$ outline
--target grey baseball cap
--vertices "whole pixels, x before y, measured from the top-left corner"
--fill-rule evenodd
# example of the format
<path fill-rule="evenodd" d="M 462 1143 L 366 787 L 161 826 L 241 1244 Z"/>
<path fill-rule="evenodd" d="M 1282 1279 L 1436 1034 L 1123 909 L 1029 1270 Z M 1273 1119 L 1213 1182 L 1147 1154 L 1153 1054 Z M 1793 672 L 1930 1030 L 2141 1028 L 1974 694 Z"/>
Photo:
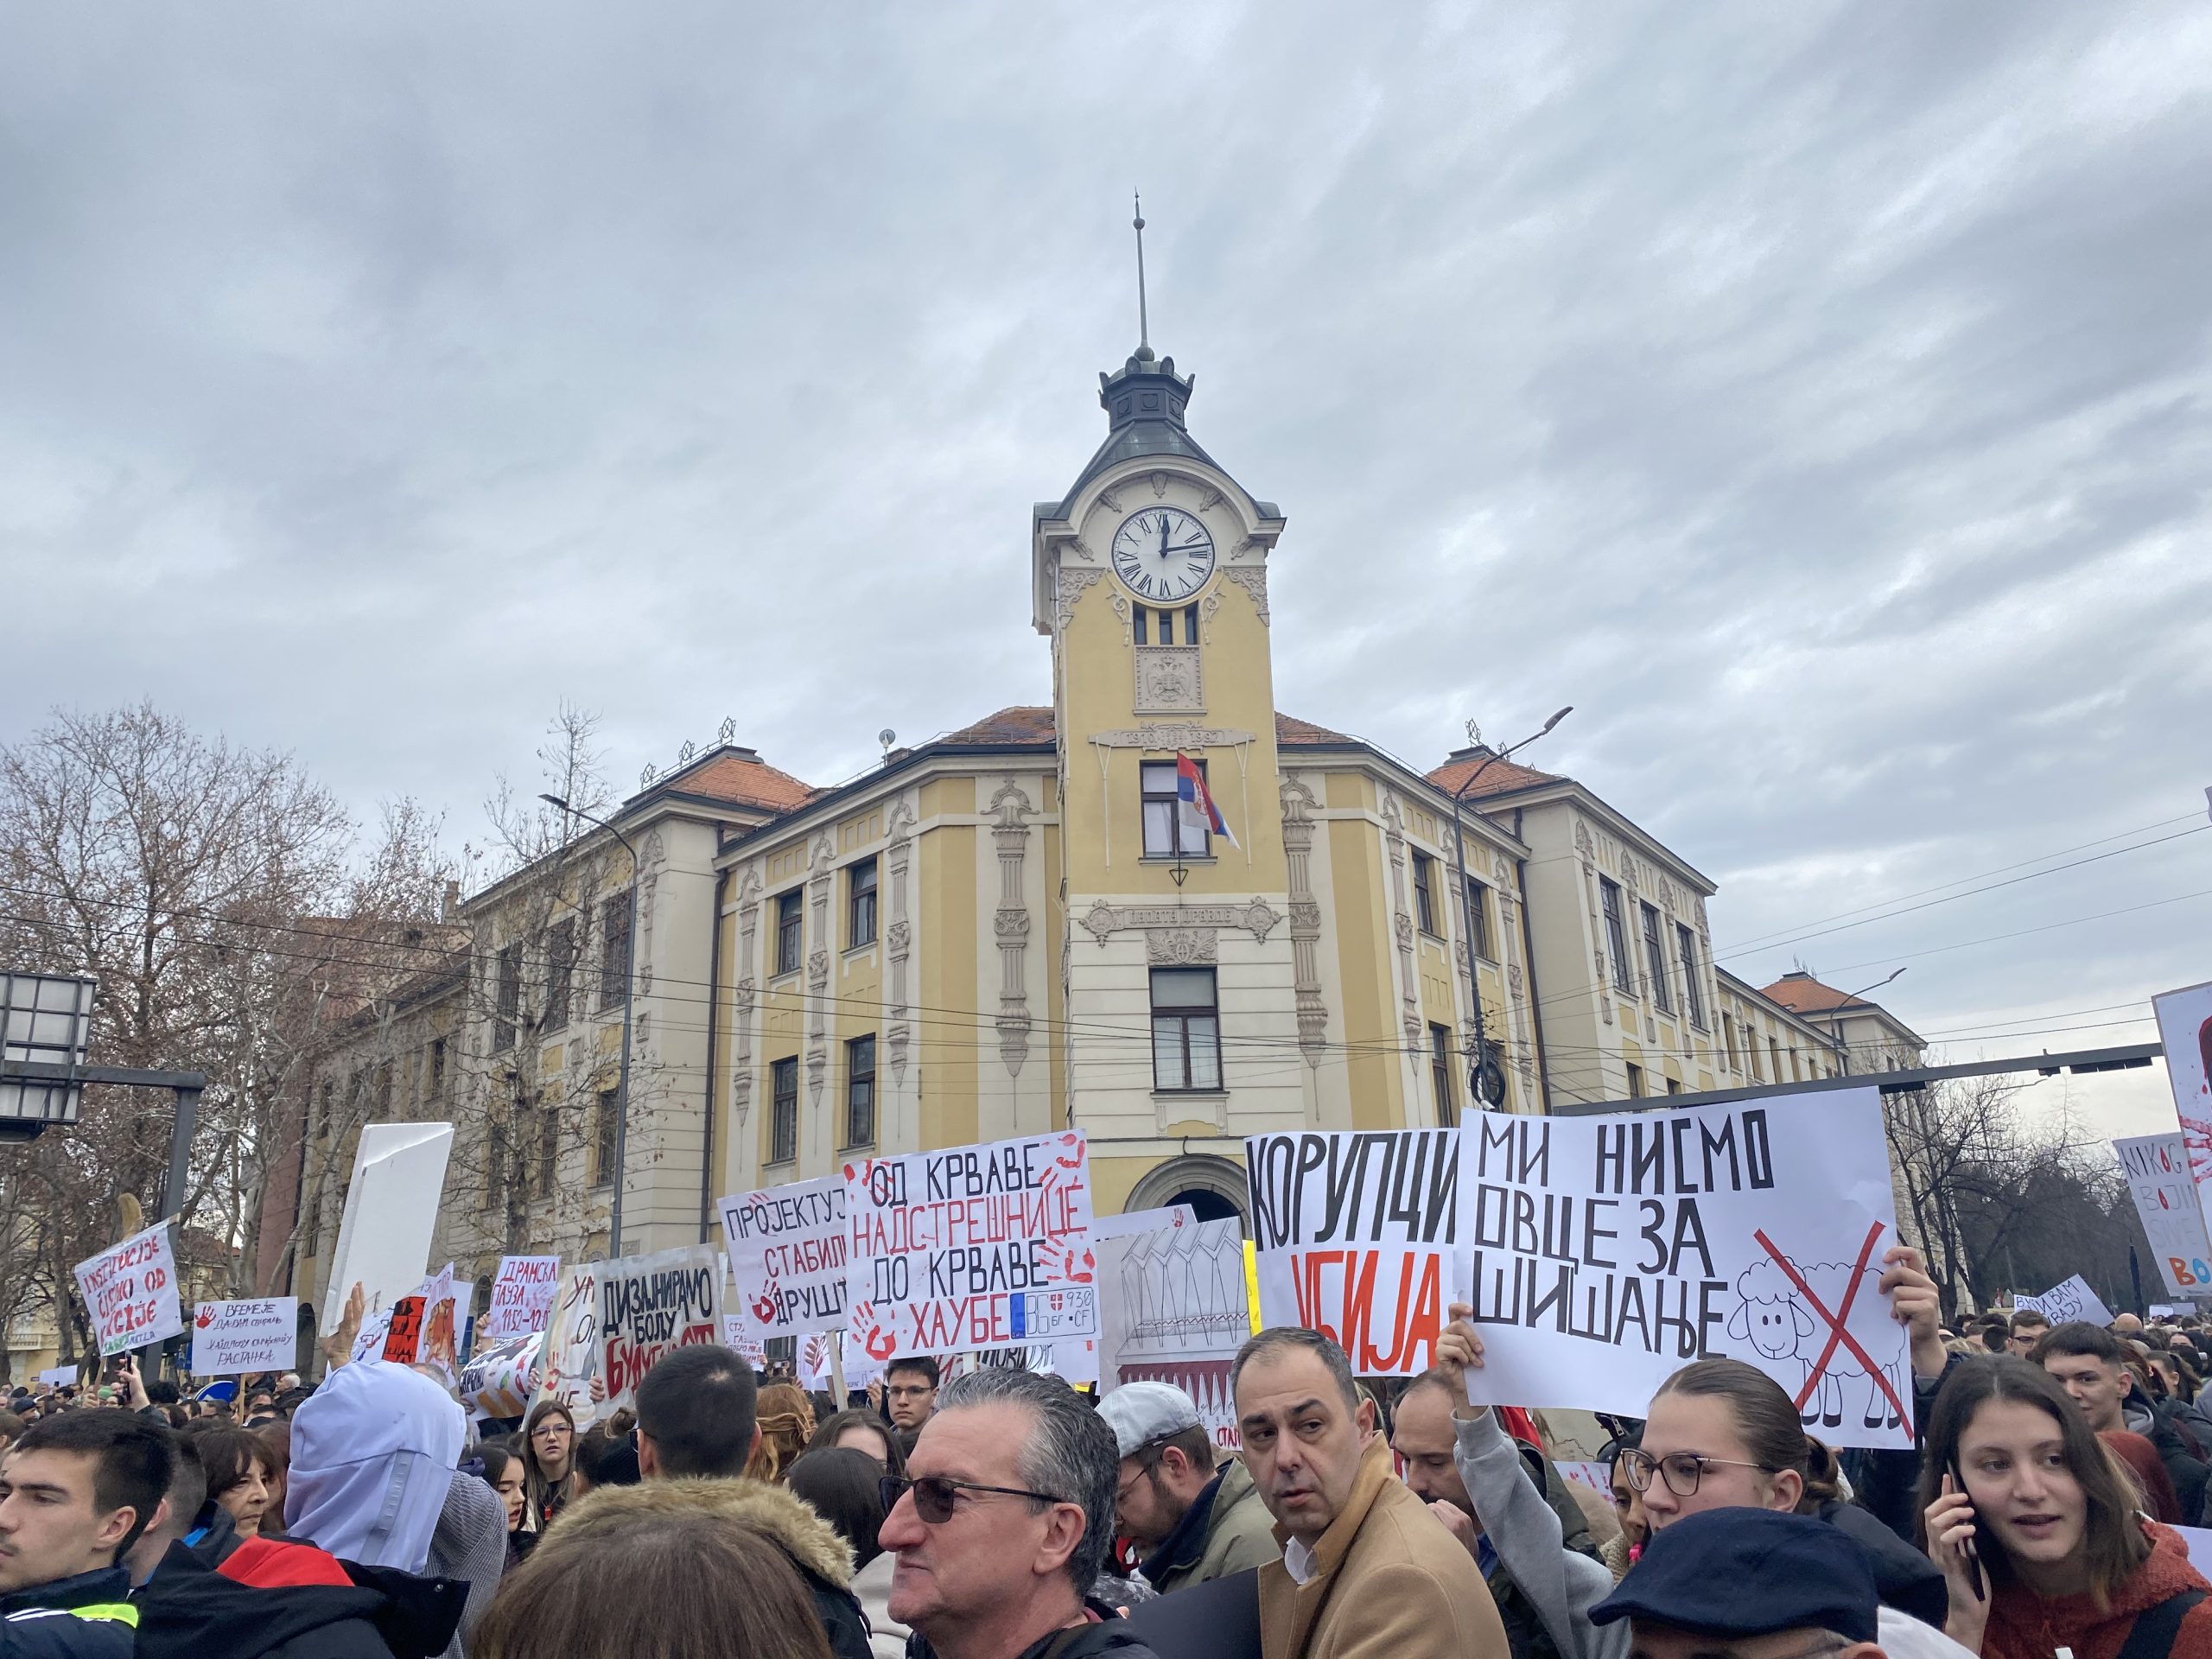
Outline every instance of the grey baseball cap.
<path fill-rule="evenodd" d="M 1120 1458 L 1131 1457 L 1146 1446 L 1201 1425 L 1197 1405 L 1186 1392 L 1169 1383 L 1146 1381 L 1125 1384 L 1103 1397 L 1097 1413 L 1115 1433 Z"/>

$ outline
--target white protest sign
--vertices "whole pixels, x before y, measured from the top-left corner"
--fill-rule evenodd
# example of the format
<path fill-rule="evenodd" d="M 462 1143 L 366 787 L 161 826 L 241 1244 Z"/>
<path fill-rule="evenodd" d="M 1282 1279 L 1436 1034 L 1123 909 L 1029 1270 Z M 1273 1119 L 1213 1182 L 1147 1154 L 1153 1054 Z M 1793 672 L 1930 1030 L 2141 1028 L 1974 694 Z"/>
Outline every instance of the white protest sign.
<path fill-rule="evenodd" d="M 564 1270 L 544 1345 L 541 1394 L 566 1406 L 580 1430 L 595 1416 L 596 1408 L 590 1397 L 589 1384 L 598 1370 L 598 1264 L 577 1264 Z"/>
<path fill-rule="evenodd" d="M 1090 1238 L 1094 1245 L 1105 1239 L 1128 1235 L 1196 1226 L 1198 1218 L 1191 1205 L 1185 1203 L 1135 1211 L 1092 1217 Z"/>
<path fill-rule="evenodd" d="M 600 1373 L 610 1407 L 633 1403 L 636 1384 L 662 1356 L 679 1347 L 720 1343 L 722 1332 L 720 1313 L 721 1265 L 715 1251 L 705 1245 L 691 1245 L 598 1265 Z"/>
<path fill-rule="evenodd" d="M 458 1389 L 463 1403 L 480 1417 L 506 1419 L 525 1414 L 532 1395 L 531 1376 L 541 1357 L 543 1336 L 534 1332 L 504 1338 L 479 1348 L 461 1371 Z"/>
<path fill-rule="evenodd" d="M 493 1282 L 491 1300 L 479 1334 L 482 1339 L 493 1342 L 548 1330 L 560 1281 L 560 1258 L 556 1255 L 503 1255 Z"/>
<path fill-rule="evenodd" d="M 2149 1315 L 2155 1319 L 2177 1319 L 2188 1315 L 2196 1310 L 2189 1303 L 2151 1303 L 2149 1306 Z"/>
<path fill-rule="evenodd" d="M 2177 1295 L 2212 1295 L 2212 1243 L 2209 1243 L 2205 1219 L 2183 1135 L 2178 1131 L 2117 1140 L 2113 1142 L 2161 1277 L 2169 1293 Z"/>
<path fill-rule="evenodd" d="M 844 1328 L 847 1319 L 846 1296 L 847 1209 L 843 1179 L 833 1176 L 764 1189 L 719 1200 L 732 1277 L 751 1332 L 758 1339 Z"/>
<path fill-rule="evenodd" d="M 2201 1574 L 2212 1574 L 2212 1529 L 2183 1527 L 2171 1528 L 2183 1541 L 2190 1565 Z"/>
<path fill-rule="evenodd" d="M 79 1378 L 79 1368 L 76 1363 L 42 1370 L 36 1376 L 36 1382 L 55 1387 L 75 1385 Z"/>
<path fill-rule="evenodd" d="M 298 1342 L 296 1297 L 200 1303 L 194 1311 L 189 1371 L 200 1376 L 290 1370 L 296 1363 Z"/>
<path fill-rule="evenodd" d="M 2152 998 L 2171 1089 L 2198 1192 L 2200 1209 L 2212 1230 L 2212 982 L 2162 994 Z"/>
<path fill-rule="evenodd" d="M 1414 1376 L 1430 1366 L 1456 1275 L 1452 1266 L 1459 1225 L 1458 1130 L 1304 1133 L 1249 1137 L 1245 1147 L 1262 1323 L 1299 1326 L 1326 1333 L 1343 1348 L 1357 1376 Z"/>
<path fill-rule="evenodd" d="M 1694 1109 L 1561 1119 L 1472 1114 L 1462 1135 L 1459 1199 L 1471 1262 L 1471 1300 L 1486 1363 L 1468 1377 L 1478 1402 L 1543 1402 L 1547 1406 L 1641 1414 L 1665 1378 L 1691 1359 L 1719 1356 L 1742 1359 L 1769 1373 L 1796 1402 L 1811 1433 L 1837 1446 L 1908 1447 L 1913 1440 L 1907 1332 L 1874 1287 L 1897 1232 L 1879 1095 L 1871 1087 Z"/>
<path fill-rule="evenodd" d="M 2112 1324 L 2113 1315 L 2078 1274 L 2039 1296 L 2016 1295 L 2015 1308 L 2039 1311 L 2055 1325 L 2074 1321 L 2085 1321 L 2102 1327 Z"/>
<path fill-rule="evenodd" d="M 156 1343 L 184 1330 L 168 1226 L 161 1222 L 77 1264 L 73 1270 L 77 1285 L 92 1321 L 102 1357 Z"/>
<path fill-rule="evenodd" d="M 1096 1336 L 1097 1318 L 1087 1141 L 1079 1130 L 849 1163 L 843 1171 L 850 1226 L 848 1355 L 856 1350 L 878 1361 L 908 1353 L 940 1355 Z"/>
<path fill-rule="evenodd" d="M 352 1285 L 363 1285 L 369 1313 L 381 1313 L 415 1287 L 424 1275 L 454 1132 L 450 1123 L 366 1124 L 360 1131 L 336 1243 L 324 1281 L 330 1288 L 323 1301 L 322 1335 L 334 1332 L 341 1319 Z"/>
<path fill-rule="evenodd" d="M 1229 1374 L 1236 1352 L 1250 1333 L 1242 1233 L 1239 1221 L 1231 1218 L 1114 1237 L 1096 1245 L 1102 1293 L 1100 1383 L 1103 1395 L 1129 1382 L 1155 1381 L 1171 1383 L 1190 1395 L 1217 1446 L 1233 1449 L 1239 1445 Z"/>
<path fill-rule="evenodd" d="M 725 1313 L 722 1317 L 722 1343 L 735 1351 L 755 1369 L 764 1369 L 766 1363 L 766 1344 L 752 1334 L 742 1314 Z"/>

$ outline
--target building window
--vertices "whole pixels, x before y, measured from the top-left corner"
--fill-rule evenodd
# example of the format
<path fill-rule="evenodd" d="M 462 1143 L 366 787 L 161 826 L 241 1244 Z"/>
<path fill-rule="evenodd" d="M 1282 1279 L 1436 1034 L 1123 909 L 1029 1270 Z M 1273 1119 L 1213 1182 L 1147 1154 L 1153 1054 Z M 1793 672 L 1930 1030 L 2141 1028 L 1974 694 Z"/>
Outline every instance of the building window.
<path fill-rule="evenodd" d="M 878 886 L 878 864 L 873 857 L 851 865 L 847 873 L 848 897 L 848 949 L 855 949 L 874 943 L 877 936 Z"/>
<path fill-rule="evenodd" d="M 1643 1071 L 1640 1065 L 1629 1062 L 1626 1065 L 1627 1091 L 1628 1097 L 1633 1099 L 1643 1097 L 1645 1092 Z"/>
<path fill-rule="evenodd" d="M 1148 644 L 1148 612 L 1145 607 L 1136 607 L 1133 613 L 1133 632 L 1134 643 L 1140 645 Z"/>
<path fill-rule="evenodd" d="M 778 976 L 796 972 L 801 965 L 803 945 L 803 889 L 795 888 L 777 898 L 776 963 L 774 971 Z"/>
<path fill-rule="evenodd" d="M 610 1185 L 615 1175 L 621 1098 L 619 1087 L 598 1090 L 595 1102 L 592 1176 L 594 1186 Z"/>
<path fill-rule="evenodd" d="M 1490 894 L 1484 884 L 1470 877 L 1467 881 L 1467 925 L 1472 946 L 1477 956 L 1484 961 L 1497 961 L 1497 957 L 1492 941 L 1489 913 Z"/>
<path fill-rule="evenodd" d="M 1625 937 L 1621 888 L 1610 879 L 1600 877 L 1599 881 L 1602 910 L 1614 988 L 1624 995 L 1634 995 Z"/>
<path fill-rule="evenodd" d="M 1211 968 L 1152 969 L 1150 975 L 1155 1089 L 1162 1090 L 1217 1090 L 1222 1087 L 1216 972 Z"/>
<path fill-rule="evenodd" d="M 1740 1069 L 1736 1043 L 1734 1020 L 1725 1013 L 1720 1015 L 1720 1027 L 1729 1069 L 1733 1071 Z"/>
<path fill-rule="evenodd" d="M 1767 1040 L 1772 1064 L 1772 1080 L 1777 1084 L 1782 1080 L 1783 1069 L 1782 1052 L 1778 1041 L 1770 1035 Z"/>
<path fill-rule="evenodd" d="M 512 1047 L 516 1040 L 522 987 L 522 947 L 518 941 L 502 948 L 496 957 L 495 1016 L 491 1039 L 493 1051 L 501 1052 Z"/>
<path fill-rule="evenodd" d="M 545 1111 L 541 1125 L 538 1152 L 538 1191 L 540 1198 L 550 1199 L 556 1192 L 557 1185 L 558 1147 L 557 1118 L 550 1109 Z"/>
<path fill-rule="evenodd" d="M 1700 1030 L 1706 1030 L 1706 1019 L 1702 996 L 1695 936 L 1688 925 L 1676 924 L 1678 949 L 1684 980 L 1684 1007 L 1690 1022 Z"/>
<path fill-rule="evenodd" d="M 1209 833 L 1201 824 L 1183 820 L 1177 788 L 1177 765 L 1173 762 L 1142 762 L 1140 767 L 1144 857 L 1205 856 L 1209 850 Z M 1205 775 L 1205 762 L 1198 761 L 1201 775 Z"/>
<path fill-rule="evenodd" d="M 849 1040 L 846 1046 L 847 1073 L 845 1147 L 872 1147 L 875 1139 L 876 1038 L 872 1034 Z"/>
<path fill-rule="evenodd" d="M 1428 1028 L 1430 1042 L 1432 1077 L 1438 1124 L 1443 1128 L 1455 1125 L 1459 1115 L 1453 1079 L 1454 1074 L 1450 1032 L 1446 1026 L 1432 1023 Z"/>
<path fill-rule="evenodd" d="M 569 1023 L 571 991 L 576 949 L 575 918 L 567 918 L 548 931 L 547 944 L 544 1030 L 559 1030 Z"/>
<path fill-rule="evenodd" d="M 771 1164 L 784 1164 L 795 1160 L 796 1153 L 799 1059 L 795 1056 L 775 1061 L 772 1067 Z"/>
<path fill-rule="evenodd" d="M 1433 897 L 1434 859 L 1417 851 L 1413 854 L 1415 918 L 1421 932 L 1433 936 L 1440 933 Z"/>
<path fill-rule="evenodd" d="M 1678 1096 L 1683 1092 L 1683 1085 L 1680 1079 L 1669 1077 L 1665 1079 L 1665 1093 L 1669 1096 Z"/>
<path fill-rule="evenodd" d="M 448 1052 L 447 1039 L 436 1037 L 429 1045 L 426 1091 L 429 1097 L 435 1099 L 442 1094 L 445 1084 Z"/>
<path fill-rule="evenodd" d="M 600 981 L 597 1007 L 603 1011 L 620 1006 L 626 1001 L 631 947 L 631 900 L 628 892 L 602 899 L 600 909 Z"/>
<path fill-rule="evenodd" d="M 1662 944 L 1661 918 L 1656 907 L 1647 903 L 1641 905 L 1641 921 L 1650 995 L 1655 1008 L 1661 1013 L 1672 1013 L 1669 983 Z"/>

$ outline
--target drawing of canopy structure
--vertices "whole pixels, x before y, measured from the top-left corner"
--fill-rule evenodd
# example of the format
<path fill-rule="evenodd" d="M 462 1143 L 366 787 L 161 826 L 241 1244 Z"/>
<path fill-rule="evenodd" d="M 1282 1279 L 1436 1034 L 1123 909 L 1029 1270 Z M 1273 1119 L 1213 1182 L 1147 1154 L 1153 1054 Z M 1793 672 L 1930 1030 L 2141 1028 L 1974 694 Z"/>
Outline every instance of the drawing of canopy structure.
<path fill-rule="evenodd" d="M 1142 1380 L 1173 1382 L 1192 1395 L 1208 1426 L 1217 1430 L 1232 1427 L 1236 1417 L 1229 1382 L 1230 1362 L 1250 1332 L 1241 1228 L 1232 1218 L 1106 1240 L 1100 1245 L 1102 1272 L 1109 1274 L 1119 1295 L 1107 1299 L 1101 1338 L 1115 1385 Z"/>

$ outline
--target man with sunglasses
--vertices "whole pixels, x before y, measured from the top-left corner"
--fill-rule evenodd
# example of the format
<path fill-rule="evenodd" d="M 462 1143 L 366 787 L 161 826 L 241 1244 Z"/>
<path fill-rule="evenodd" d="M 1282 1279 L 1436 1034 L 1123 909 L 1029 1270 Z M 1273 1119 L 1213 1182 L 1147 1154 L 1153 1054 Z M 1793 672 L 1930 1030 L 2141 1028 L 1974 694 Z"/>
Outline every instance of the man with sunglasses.
<path fill-rule="evenodd" d="M 1217 1471 L 1212 1441 L 1189 1394 L 1170 1383 L 1138 1381 L 1103 1396 L 1097 1414 L 1114 1432 L 1120 1452 L 1116 1516 L 1122 1533 L 1147 1552 L 1139 1568 L 1148 1583 L 1162 1594 L 1251 1568 L 1278 1557 L 1270 1516 L 1246 1468 L 1233 1458 Z"/>
<path fill-rule="evenodd" d="M 1023 1371 L 986 1370 L 947 1384 L 909 1456 L 907 1477 L 883 1479 L 887 1513 L 877 1537 L 896 1560 L 887 1604 L 890 1617 L 910 1627 L 909 1659 L 1083 1659 L 1112 1651 L 1116 1659 L 1153 1659 L 1152 1650 L 1087 1593 L 1104 1563 L 1112 1536 L 1116 1450 L 1114 1436 L 1090 1407 L 1058 1379 Z"/>

